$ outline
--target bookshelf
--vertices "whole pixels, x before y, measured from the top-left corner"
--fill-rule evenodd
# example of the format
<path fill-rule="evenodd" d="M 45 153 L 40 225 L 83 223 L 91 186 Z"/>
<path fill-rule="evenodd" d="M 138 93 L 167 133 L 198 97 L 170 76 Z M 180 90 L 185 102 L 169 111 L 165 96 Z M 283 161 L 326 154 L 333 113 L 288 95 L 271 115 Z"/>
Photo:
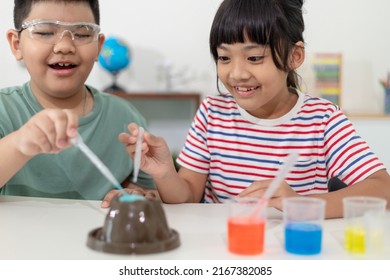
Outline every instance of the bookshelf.
<path fill-rule="evenodd" d="M 313 67 L 315 74 L 315 88 L 317 95 L 318 95 L 340 106 L 341 106 L 342 84 L 342 75 L 341 77 L 342 69 L 342 53 L 316 53 L 313 58 Z"/>
<path fill-rule="evenodd" d="M 178 153 L 184 145 L 187 134 L 193 119 L 200 104 L 201 100 L 201 94 L 197 92 L 117 92 L 108 92 L 130 102 L 136 107 L 145 118 L 150 132 L 165 139 L 172 153 Z"/>

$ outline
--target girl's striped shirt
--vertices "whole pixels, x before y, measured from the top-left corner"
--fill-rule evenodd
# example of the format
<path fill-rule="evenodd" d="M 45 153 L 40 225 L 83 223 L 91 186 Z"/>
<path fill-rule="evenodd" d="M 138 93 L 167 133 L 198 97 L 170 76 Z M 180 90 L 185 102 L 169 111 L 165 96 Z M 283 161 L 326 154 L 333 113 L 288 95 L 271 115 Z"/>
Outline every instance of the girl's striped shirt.
<path fill-rule="evenodd" d="M 231 199 L 255 181 L 274 178 L 276 172 L 282 164 L 287 155 L 292 151 L 298 151 L 300 156 L 296 164 L 286 179 L 287 183 L 298 193 L 303 195 L 328 192 L 327 181 L 333 177 L 337 177 L 349 186 L 359 182 L 377 171 L 385 168 L 376 155 L 371 152 L 367 144 L 356 132 L 348 118 L 344 115 L 336 105 L 326 100 L 298 92 L 299 97 L 296 105 L 290 112 L 281 118 L 269 120 L 255 118 L 239 107 L 231 95 L 208 96 L 202 103 L 197 112 L 187 136 L 186 142 L 177 160 L 180 165 L 188 169 L 201 173 L 208 174 L 204 197 L 204 202 L 223 202 Z"/>

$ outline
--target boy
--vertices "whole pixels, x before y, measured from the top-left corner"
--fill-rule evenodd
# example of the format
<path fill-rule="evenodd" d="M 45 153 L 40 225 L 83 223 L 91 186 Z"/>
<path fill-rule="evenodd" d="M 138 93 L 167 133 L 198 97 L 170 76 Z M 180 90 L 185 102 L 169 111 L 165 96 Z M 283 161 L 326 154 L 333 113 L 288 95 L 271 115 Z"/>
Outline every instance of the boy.
<path fill-rule="evenodd" d="M 132 162 L 117 139 L 117 135 L 122 131 L 127 123 L 134 122 L 145 127 L 145 121 L 136 109 L 129 103 L 84 84 L 98 56 L 104 41 L 104 35 L 99 33 L 99 0 L 79 1 L 63 1 L 15 0 L 14 13 L 15 29 L 7 31 L 7 37 L 11 50 L 17 60 L 23 60 L 31 78 L 25 85 L 0 89 L 0 192 L 4 195 L 16 195 L 97 200 L 103 199 L 102 207 L 108 207 L 112 198 L 119 193 L 77 148 L 71 146 L 70 139 L 79 134 L 87 144 L 108 167 L 124 188 L 133 188 L 128 192 L 141 192 L 145 195 L 156 196 L 152 179 L 144 173 L 140 173 L 138 180 L 139 185 L 149 189 L 144 190 L 128 181 L 132 168 Z"/>

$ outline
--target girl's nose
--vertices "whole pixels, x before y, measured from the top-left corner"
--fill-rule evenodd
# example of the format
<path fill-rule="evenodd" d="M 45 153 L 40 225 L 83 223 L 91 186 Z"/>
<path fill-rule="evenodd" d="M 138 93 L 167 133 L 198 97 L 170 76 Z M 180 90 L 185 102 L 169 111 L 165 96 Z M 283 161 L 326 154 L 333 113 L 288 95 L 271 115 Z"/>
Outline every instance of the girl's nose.
<path fill-rule="evenodd" d="M 250 73 L 246 68 L 244 63 L 238 61 L 236 62 L 231 63 L 231 68 L 229 74 L 229 78 L 237 81 L 240 80 L 245 80 L 250 78 Z"/>

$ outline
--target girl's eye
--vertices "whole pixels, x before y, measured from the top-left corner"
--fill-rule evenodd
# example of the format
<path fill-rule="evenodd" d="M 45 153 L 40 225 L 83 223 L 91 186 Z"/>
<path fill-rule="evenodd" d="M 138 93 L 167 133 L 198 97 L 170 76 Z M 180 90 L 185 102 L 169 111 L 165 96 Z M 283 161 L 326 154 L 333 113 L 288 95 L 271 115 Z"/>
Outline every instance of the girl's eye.
<path fill-rule="evenodd" d="M 263 61 L 264 57 L 265 56 L 252 56 L 248 58 L 249 61 L 254 62 L 259 62 Z"/>
<path fill-rule="evenodd" d="M 222 62 L 228 62 L 230 60 L 229 57 L 225 56 L 218 56 L 218 60 Z"/>

